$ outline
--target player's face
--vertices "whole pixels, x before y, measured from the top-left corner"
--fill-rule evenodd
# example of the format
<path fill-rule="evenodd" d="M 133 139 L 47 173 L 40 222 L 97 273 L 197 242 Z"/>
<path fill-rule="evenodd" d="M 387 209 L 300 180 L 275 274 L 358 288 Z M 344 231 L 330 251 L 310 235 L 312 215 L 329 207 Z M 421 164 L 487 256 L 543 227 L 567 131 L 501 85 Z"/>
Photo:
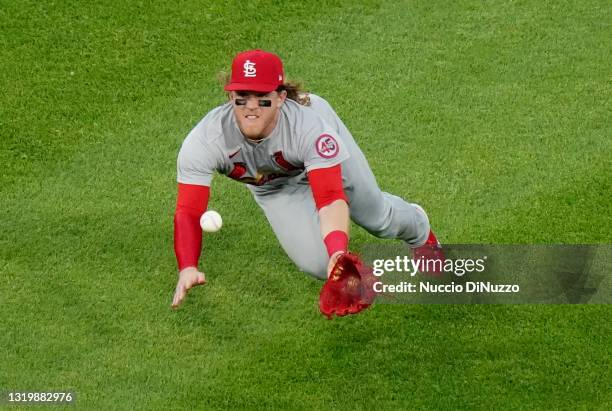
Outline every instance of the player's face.
<path fill-rule="evenodd" d="M 234 114 L 240 129 L 245 136 L 252 140 L 260 140 L 268 136 L 272 131 L 276 125 L 281 107 L 286 97 L 286 92 L 279 93 L 275 91 L 268 93 L 261 93 L 246 91 L 240 91 L 236 92 L 231 92 L 231 100 L 234 107 Z"/>

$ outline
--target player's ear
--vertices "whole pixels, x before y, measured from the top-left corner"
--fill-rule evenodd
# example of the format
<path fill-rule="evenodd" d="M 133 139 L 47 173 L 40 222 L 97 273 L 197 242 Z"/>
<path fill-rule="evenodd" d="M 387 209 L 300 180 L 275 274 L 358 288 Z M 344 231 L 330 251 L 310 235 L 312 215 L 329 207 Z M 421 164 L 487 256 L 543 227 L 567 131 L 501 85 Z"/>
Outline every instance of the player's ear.
<path fill-rule="evenodd" d="M 287 97 L 287 93 L 286 90 L 281 90 L 283 91 L 278 92 L 278 94 L 280 101 L 280 105 L 282 105 Z"/>

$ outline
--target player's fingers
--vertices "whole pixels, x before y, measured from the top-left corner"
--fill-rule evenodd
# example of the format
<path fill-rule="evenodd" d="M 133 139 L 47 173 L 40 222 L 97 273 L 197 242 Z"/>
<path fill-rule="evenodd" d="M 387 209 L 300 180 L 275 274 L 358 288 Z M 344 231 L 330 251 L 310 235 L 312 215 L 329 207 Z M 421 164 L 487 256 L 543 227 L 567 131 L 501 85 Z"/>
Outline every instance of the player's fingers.
<path fill-rule="evenodd" d="M 174 308 L 178 307 L 181 303 L 186 293 L 186 291 L 185 287 L 181 284 L 180 283 L 177 287 L 173 300 L 172 307 Z"/>
<path fill-rule="evenodd" d="M 191 280 L 186 286 L 187 290 L 195 286 L 201 285 L 206 283 L 205 277 L 204 277 L 203 273 L 198 273 L 195 277 L 191 279 Z"/>
<path fill-rule="evenodd" d="M 181 292 L 175 296 L 175 301 L 173 305 L 174 308 L 179 307 L 182 302 L 184 298 L 185 294 L 185 292 Z"/>
<path fill-rule="evenodd" d="M 172 308 L 174 308 L 178 307 L 179 303 L 178 293 L 176 292 L 174 293 L 172 304 Z"/>
<path fill-rule="evenodd" d="M 199 281 L 199 276 L 195 276 L 186 283 L 185 288 L 186 291 L 197 285 L 201 284 L 200 279 Z"/>
<path fill-rule="evenodd" d="M 199 285 L 206 284 L 206 280 L 203 273 L 198 273 L 195 277 L 189 280 L 185 281 L 179 281 L 176 288 L 172 304 L 172 307 L 175 308 L 179 306 L 182 302 L 186 295 L 189 289 L 195 286 Z"/>

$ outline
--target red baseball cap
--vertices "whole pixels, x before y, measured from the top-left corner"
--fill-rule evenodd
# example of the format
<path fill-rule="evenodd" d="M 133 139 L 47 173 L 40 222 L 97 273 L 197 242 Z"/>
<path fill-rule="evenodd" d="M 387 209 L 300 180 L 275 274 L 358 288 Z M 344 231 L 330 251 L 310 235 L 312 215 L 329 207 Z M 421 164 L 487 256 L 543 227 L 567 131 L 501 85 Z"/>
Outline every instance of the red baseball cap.
<path fill-rule="evenodd" d="M 239 53 L 234 59 L 232 65 L 231 82 L 223 88 L 227 91 L 244 91 L 269 92 L 276 90 L 279 86 L 283 84 L 284 76 L 282 61 L 276 54 L 257 49 Z"/>

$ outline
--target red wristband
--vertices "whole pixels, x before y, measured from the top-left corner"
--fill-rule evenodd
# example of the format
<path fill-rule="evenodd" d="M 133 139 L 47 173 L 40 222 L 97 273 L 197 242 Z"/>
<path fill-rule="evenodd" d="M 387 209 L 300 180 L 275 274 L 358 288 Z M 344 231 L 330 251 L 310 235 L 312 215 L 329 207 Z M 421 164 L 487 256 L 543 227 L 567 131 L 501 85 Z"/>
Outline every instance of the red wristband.
<path fill-rule="evenodd" d="M 343 231 L 339 230 L 335 230 L 327 234 L 328 235 L 324 238 L 324 242 L 329 256 L 331 257 L 335 252 L 341 251 L 346 252 L 348 248 L 348 235 Z"/>

